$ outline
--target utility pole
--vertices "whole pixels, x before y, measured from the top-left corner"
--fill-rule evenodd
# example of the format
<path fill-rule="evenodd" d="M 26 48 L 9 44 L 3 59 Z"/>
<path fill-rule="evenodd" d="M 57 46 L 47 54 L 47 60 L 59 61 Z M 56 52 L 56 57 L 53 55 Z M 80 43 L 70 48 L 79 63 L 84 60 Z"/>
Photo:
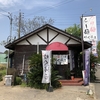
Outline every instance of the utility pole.
<path fill-rule="evenodd" d="M 8 14 L 8 17 L 10 21 L 10 36 L 8 36 L 7 41 L 8 43 L 8 41 L 11 42 L 12 40 L 12 22 L 13 18 L 12 20 L 12 14 L 8 12 L 9 16 Z M 9 65 L 9 61 L 10 49 L 8 49 L 8 63 L 7 68 L 11 67 Z M 6 73 L 7 73 L 7 72 L 6 71 Z"/>
<path fill-rule="evenodd" d="M 13 18 L 12 20 L 12 14 L 8 12 L 9 15 L 7 17 L 9 18 L 10 22 L 10 35 L 7 40 L 9 39 L 9 41 L 12 41 L 12 22 Z"/>
<path fill-rule="evenodd" d="M 21 21 L 21 12 L 19 12 L 19 21 L 18 26 L 19 24 L 18 34 L 18 38 L 20 38 L 20 33 Z"/>
<path fill-rule="evenodd" d="M 9 18 L 10 22 L 10 34 L 7 39 L 7 43 L 11 42 L 12 40 L 12 24 L 13 18 L 12 17 L 12 13 L 8 12 L 7 11 L 8 15 L 2 14 L 3 15 Z M 7 70 L 9 67 L 9 58 L 10 50 L 8 48 L 8 57 L 7 66 Z M 7 75 L 7 71 L 6 69 L 6 73 Z"/>

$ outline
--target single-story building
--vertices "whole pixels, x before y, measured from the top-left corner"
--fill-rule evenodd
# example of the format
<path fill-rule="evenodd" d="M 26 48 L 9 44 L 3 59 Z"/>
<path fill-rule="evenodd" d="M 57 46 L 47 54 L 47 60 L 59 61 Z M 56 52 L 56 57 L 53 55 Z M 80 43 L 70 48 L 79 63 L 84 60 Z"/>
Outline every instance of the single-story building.
<path fill-rule="evenodd" d="M 29 59 L 30 56 L 34 53 L 41 53 L 41 50 L 52 50 L 52 55 L 56 60 L 55 65 L 56 63 L 57 70 L 58 70 L 60 75 L 64 78 L 65 78 L 65 72 L 67 69 L 68 68 L 71 70 L 73 70 L 73 68 L 78 68 L 78 56 L 81 51 L 82 53 L 82 43 L 81 38 L 76 37 L 62 30 L 48 24 L 45 25 L 25 35 L 10 43 L 4 46 L 7 47 L 5 48 L 15 51 L 10 55 L 10 59 L 11 65 L 10 63 L 10 68 L 14 68 L 18 70 L 18 74 L 25 73 L 27 73 L 29 65 L 28 63 Z M 84 49 L 87 49 L 91 47 L 92 45 L 90 43 L 86 42 L 84 42 Z"/>

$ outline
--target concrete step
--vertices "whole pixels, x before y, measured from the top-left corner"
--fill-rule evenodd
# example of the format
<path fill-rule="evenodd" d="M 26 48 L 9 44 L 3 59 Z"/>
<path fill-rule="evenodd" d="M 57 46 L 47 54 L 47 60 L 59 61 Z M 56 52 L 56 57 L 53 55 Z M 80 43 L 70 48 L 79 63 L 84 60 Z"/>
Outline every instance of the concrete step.
<path fill-rule="evenodd" d="M 81 78 L 76 78 L 72 80 L 59 80 L 63 87 L 64 86 L 79 86 L 83 85 L 83 79 Z"/>
<path fill-rule="evenodd" d="M 64 86 L 82 86 L 83 85 L 83 81 L 82 81 L 78 83 L 61 83 L 63 87 Z"/>

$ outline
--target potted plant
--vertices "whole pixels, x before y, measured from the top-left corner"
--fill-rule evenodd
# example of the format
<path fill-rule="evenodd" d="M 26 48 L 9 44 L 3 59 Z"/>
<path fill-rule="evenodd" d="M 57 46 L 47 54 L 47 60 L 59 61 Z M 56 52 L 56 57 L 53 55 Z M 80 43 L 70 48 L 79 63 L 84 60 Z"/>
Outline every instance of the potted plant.
<path fill-rule="evenodd" d="M 72 81 L 75 77 L 75 73 L 74 70 L 71 70 L 70 74 Z"/>

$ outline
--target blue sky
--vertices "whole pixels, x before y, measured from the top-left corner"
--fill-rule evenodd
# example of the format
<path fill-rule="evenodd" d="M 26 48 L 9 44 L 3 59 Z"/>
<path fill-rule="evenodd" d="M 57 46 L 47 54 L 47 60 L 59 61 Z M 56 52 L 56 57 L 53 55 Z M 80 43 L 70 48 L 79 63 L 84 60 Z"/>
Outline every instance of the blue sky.
<path fill-rule="evenodd" d="M 43 16 L 47 19 L 52 18 L 54 21 L 53 27 L 54 26 L 58 28 L 63 30 L 71 26 L 73 26 L 73 24 L 80 24 L 80 17 L 81 17 L 83 13 L 84 16 L 95 15 L 96 15 L 97 21 L 97 28 L 98 42 L 100 39 L 100 10 L 100 0 L 52 0 L 54 1 L 50 0 L 0 0 L 0 42 L 4 40 L 7 40 L 7 38 L 10 34 L 10 21 L 8 17 L 8 13 L 8 12 L 12 13 L 12 17 L 14 17 L 14 15 L 18 16 L 19 12 L 20 9 L 23 14 L 24 12 L 24 19 L 31 19 L 35 16 Z M 0 52 L 4 52 L 6 49 L 2 46 L 0 46 Z M 14 28 L 11 35 L 14 36 L 15 34 Z M 7 15 L 7 16 L 5 16 L 3 15 Z M 89 10 L 92 9 L 91 11 Z"/>

